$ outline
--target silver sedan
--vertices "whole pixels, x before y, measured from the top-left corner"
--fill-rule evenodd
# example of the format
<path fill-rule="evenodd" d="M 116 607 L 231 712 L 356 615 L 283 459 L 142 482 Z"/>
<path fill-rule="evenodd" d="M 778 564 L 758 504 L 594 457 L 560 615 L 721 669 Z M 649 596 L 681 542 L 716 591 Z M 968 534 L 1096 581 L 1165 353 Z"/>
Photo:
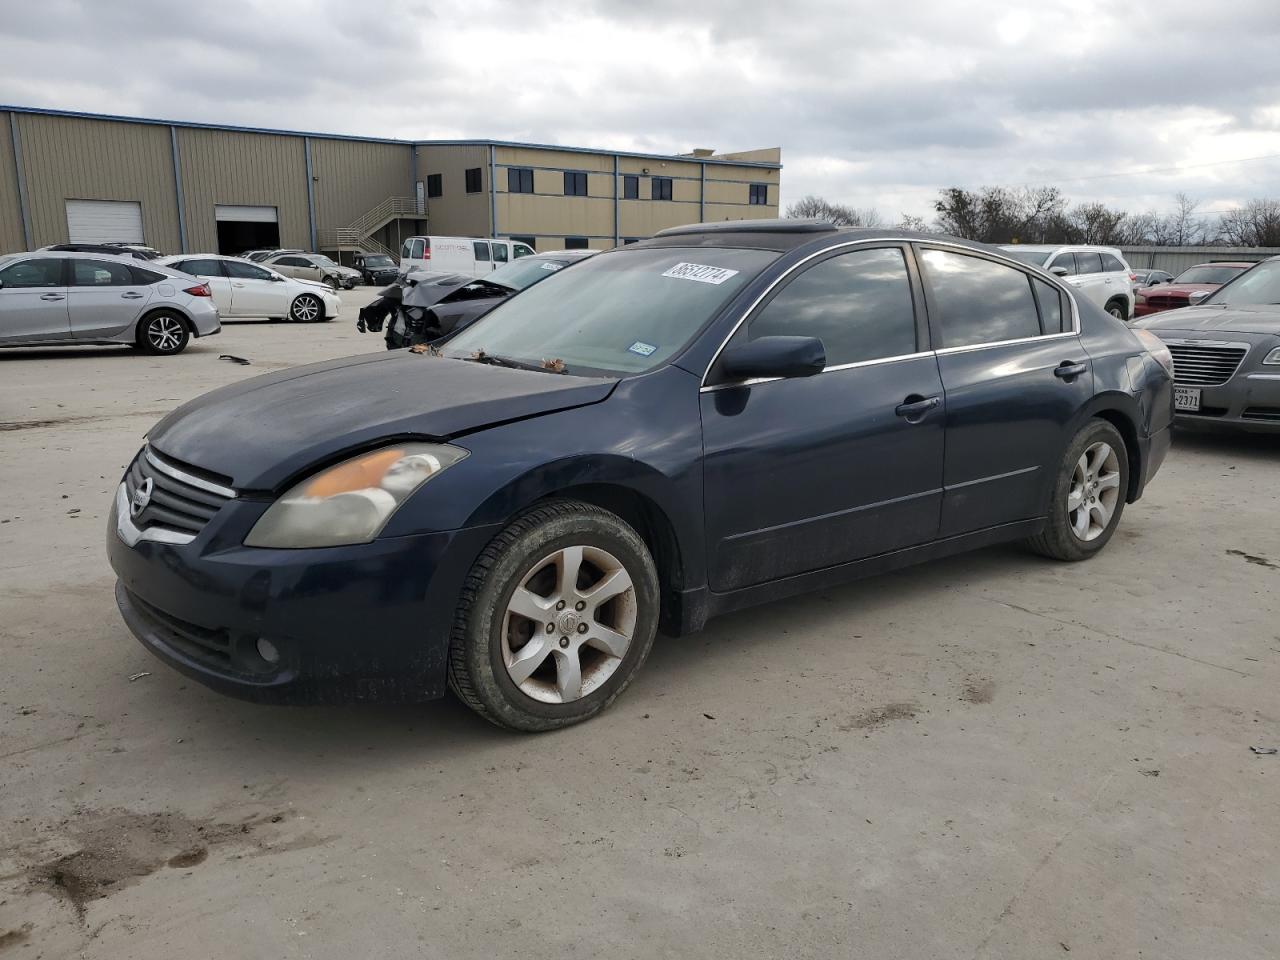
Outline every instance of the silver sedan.
<path fill-rule="evenodd" d="M 220 318 L 207 283 L 163 265 L 103 254 L 43 251 L 0 256 L 0 347 L 102 344 L 128 344 L 151 354 L 170 355 L 183 351 L 191 337 L 214 335 L 221 331 Z"/>

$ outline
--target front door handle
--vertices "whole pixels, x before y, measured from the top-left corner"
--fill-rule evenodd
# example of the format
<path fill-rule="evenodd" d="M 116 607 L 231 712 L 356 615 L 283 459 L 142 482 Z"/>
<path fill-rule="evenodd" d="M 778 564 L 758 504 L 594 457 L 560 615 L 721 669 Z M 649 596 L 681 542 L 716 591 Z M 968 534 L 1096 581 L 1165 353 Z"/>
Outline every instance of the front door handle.
<path fill-rule="evenodd" d="M 235 288 L 242 289 L 245 285 L 242 283 L 234 283 L 231 285 Z"/>
<path fill-rule="evenodd" d="M 895 414 L 913 423 L 919 423 L 927 413 L 939 405 L 940 399 L 936 396 L 926 398 L 912 393 L 902 403 L 895 408 Z"/>
<path fill-rule="evenodd" d="M 140 293 L 134 292 L 126 292 L 121 295 L 123 299 L 142 299 L 144 295 Z"/>
<path fill-rule="evenodd" d="M 41 295 L 40 299 L 47 301 L 59 301 L 65 299 L 65 295 L 50 293 Z"/>
<path fill-rule="evenodd" d="M 1084 363 L 1068 361 L 1064 361 L 1055 368 L 1054 373 L 1055 376 L 1067 382 L 1071 382 L 1088 371 L 1088 366 Z"/>

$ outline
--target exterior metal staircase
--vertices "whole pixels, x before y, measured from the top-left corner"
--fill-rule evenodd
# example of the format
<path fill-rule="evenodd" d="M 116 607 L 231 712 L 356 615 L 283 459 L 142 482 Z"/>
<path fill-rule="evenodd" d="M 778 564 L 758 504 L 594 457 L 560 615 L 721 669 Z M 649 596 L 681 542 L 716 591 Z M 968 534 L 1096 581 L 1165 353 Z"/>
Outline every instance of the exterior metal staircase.
<path fill-rule="evenodd" d="M 371 236 L 392 221 L 399 218 L 426 219 L 427 213 L 415 197 L 389 197 L 347 226 L 331 228 L 320 231 L 319 244 L 323 251 L 360 251 L 367 254 L 396 254 Z"/>

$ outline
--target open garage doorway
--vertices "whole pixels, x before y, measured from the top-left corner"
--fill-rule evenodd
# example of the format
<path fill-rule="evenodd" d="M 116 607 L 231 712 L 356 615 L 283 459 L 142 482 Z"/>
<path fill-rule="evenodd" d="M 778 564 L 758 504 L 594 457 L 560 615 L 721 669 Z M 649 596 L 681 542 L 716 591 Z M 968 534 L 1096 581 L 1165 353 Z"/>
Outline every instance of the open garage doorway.
<path fill-rule="evenodd" d="M 226 255 L 239 255 L 247 250 L 278 247 L 280 242 L 277 208 L 272 206 L 215 205 L 215 216 L 217 228 L 218 253 Z"/>

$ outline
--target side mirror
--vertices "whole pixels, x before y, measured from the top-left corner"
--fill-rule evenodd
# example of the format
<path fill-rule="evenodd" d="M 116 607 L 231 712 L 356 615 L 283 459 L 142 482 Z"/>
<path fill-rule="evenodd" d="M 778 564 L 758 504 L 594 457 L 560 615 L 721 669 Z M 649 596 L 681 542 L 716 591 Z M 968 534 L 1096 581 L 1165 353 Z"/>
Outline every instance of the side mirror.
<path fill-rule="evenodd" d="M 724 374 L 731 380 L 741 380 L 770 377 L 790 378 L 811 376 L 822 372 L 826 365 L 825 349 L 821 340 L 813 337 L 793 336 L 767 336 L 731 347 L 722 354 L 721 363 Z"/>
<path fill-rule="evenodd" d="M 1210 291 L 1192 291 L 1189 296 L 1189 302 L 1193 304 L 1201 302 L 1205 299 L 1210 296 Z"/>
<path fill-rule="evenodd" d="M 1058 277 L 1067 277 L 1069 274 L 1068 268 L 1061 266 L 1053 266 L 1050 270 L 1051 274 Z"/>
<path fill-rule="evenodd" d="M 273 282 L 284 282 L 286 278 L 284 276 L 277 274 L 270 274 L 269 279 Z"/>

